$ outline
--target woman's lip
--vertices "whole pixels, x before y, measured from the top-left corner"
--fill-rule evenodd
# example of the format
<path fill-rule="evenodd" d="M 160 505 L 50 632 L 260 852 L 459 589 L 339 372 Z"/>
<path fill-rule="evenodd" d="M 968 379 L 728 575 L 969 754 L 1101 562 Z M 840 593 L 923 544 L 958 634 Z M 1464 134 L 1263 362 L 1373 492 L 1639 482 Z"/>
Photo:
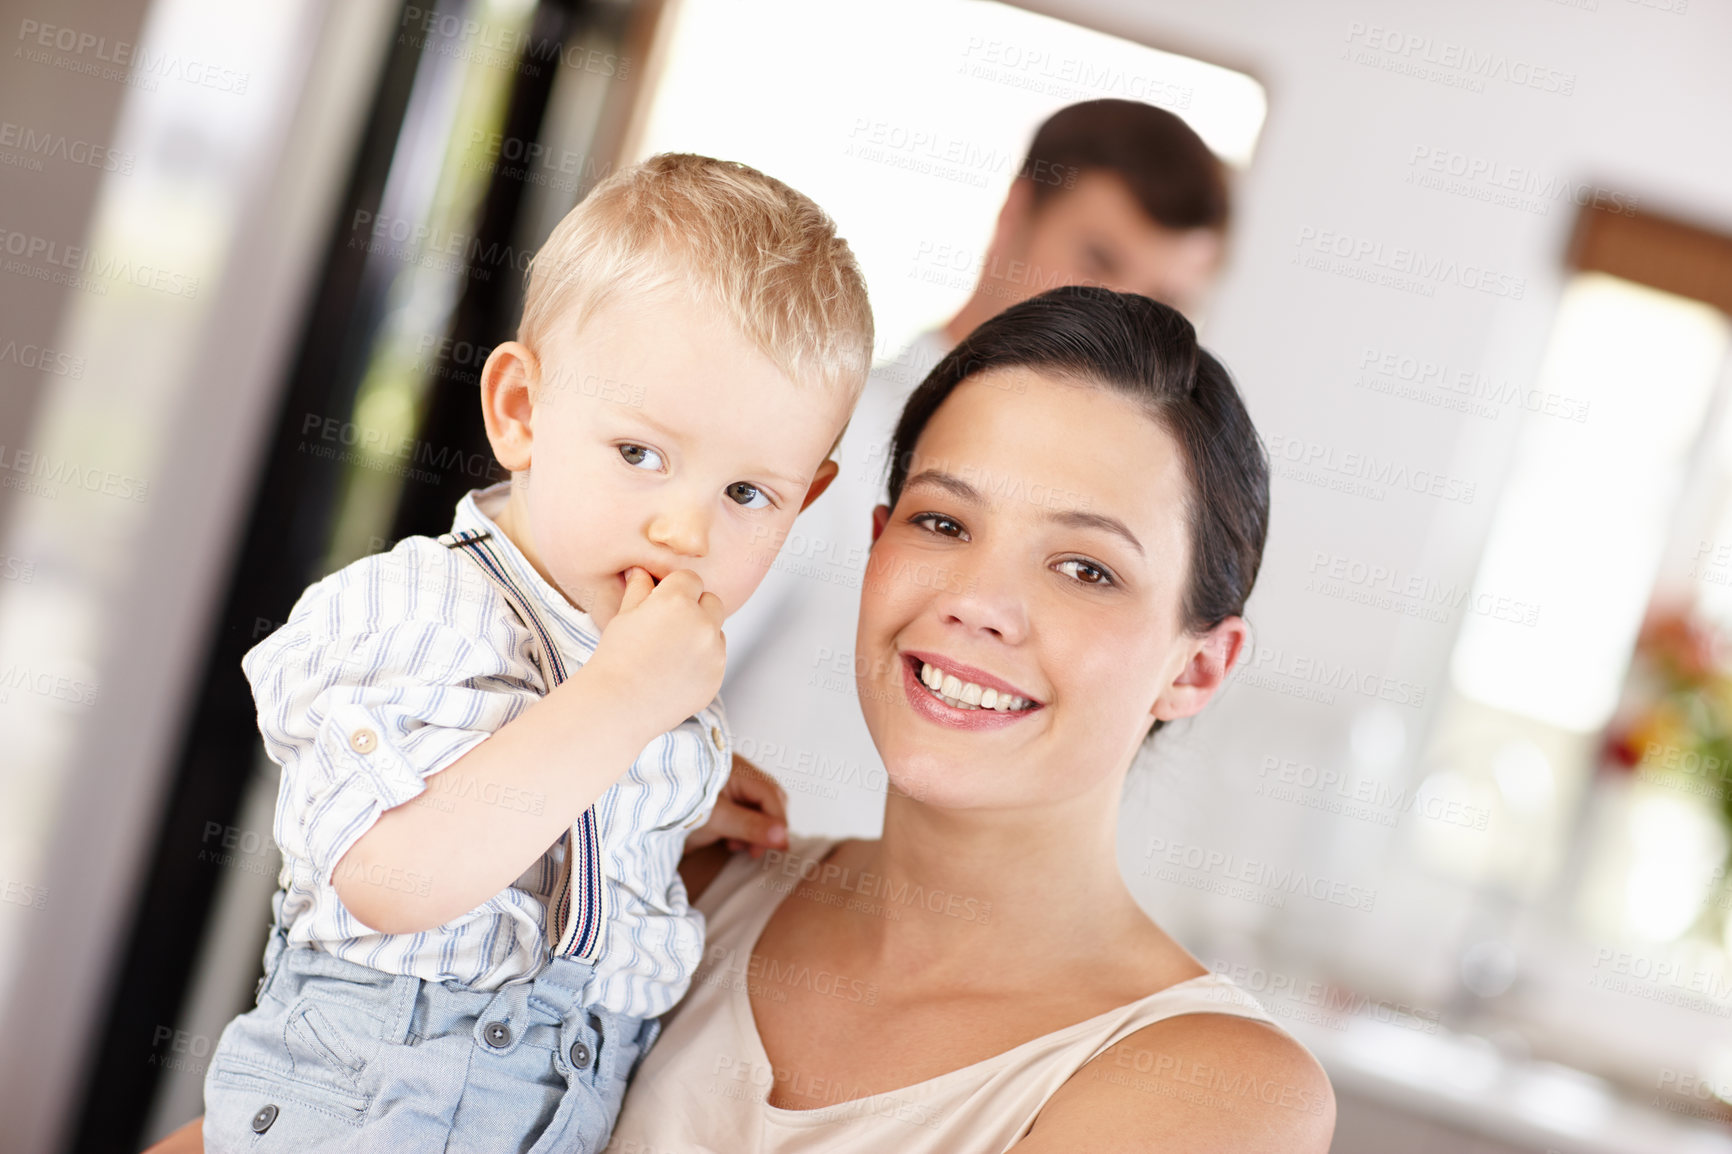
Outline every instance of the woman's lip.
<path fill-rule="evenodd" d="M 1017 687 L 974 667 L 963 664 L 933 653 L 916 651 L 904 651 L 905 656 L 934 665 L 947 674 L 955 674 L 961 680 L 974 682 L 984 688 L 993 688 L 1001 694 L 1008 694 L 1020 697 L 1032 703 L 1040 704 L 1033 696 Z"/>
<path fill-rule="evenodd" d="M 938 724 L 957 729 L 980 730 L 1002 728 L 1040 711 L 1040 706 L 1014 711 L 978 708 L 963 709 L 950 706 L 932 694 L 918 679 L 916 661 L 904 658 L 900 661 L 903 671 L 903 683 L 906 697 L 914 711 Z"/>

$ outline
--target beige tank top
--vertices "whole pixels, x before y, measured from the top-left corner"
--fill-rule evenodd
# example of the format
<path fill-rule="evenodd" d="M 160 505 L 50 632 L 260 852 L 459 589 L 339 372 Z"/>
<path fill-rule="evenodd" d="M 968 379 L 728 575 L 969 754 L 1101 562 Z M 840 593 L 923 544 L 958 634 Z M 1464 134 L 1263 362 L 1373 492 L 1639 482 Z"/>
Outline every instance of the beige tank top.
<path fill-rule="evenodd" d="M 773 1070 L 760 1040 L 748 997 L 744 967 L 765 925 L 790 888 L 791 879 L 765 871 L 772 855 L 758 861 L 736 854 L 695 903 L 707 921 L 705 957 L 686 996 L 664 1017 L 664 1029 L 630 1086 L 608 1150 L 610 1154 L 969 1154 L 998 1154 L 1026 1135 L 1047 1101 L 1076 1071 L 1117 1042 L 1154 1022 L 1189 1013 L 1224 1013 L 1276 1024 L 1253 997 L 1217 974 L 1202 975 L 1015 1047 L 996 1056 L 894 1091 L 810 1109 L 785 1109 L 765 1103 L 772 1082 L 790 1072 Z M 836 840 L 795 838 L 790 854 L 822 860 Z M 823 1087 L 806 1090 L 821 1101 Z"/>

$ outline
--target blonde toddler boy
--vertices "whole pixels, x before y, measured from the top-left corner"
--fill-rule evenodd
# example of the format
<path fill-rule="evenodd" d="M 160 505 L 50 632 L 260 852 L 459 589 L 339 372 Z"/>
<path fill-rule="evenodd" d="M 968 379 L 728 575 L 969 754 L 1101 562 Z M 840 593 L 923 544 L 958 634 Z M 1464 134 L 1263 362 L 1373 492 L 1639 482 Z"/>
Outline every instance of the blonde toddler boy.
<path fill-rule="evenodd" d="M 628 1081 L 700 961 L 703 926 L 675 872 L 687 833 L 707 817 L 731 769 L 731 742 L 718 692 L 724 672 L 723 621 L 757 588 L 794 518 L 836 475 L 833 453 L 868 370 L 873 328 L 861 273 L 830 219 L 809 199 L 749 166 L 667 153 L 608 177 L 557 226 L 532 263 L 518 339 L 498 345 L 484 366 L 480 396 L 490 443 L 512 479 L 465 496 L 443 538 L 412 537 L 310 585 L 283 626 L 244 657 L 268 753 L 283 766 L 274 831 L 285 860 L 257 1006 L 227 1026 L 206 1072 L 207 1150 L 598 1151 L 606 1142 Z"/>

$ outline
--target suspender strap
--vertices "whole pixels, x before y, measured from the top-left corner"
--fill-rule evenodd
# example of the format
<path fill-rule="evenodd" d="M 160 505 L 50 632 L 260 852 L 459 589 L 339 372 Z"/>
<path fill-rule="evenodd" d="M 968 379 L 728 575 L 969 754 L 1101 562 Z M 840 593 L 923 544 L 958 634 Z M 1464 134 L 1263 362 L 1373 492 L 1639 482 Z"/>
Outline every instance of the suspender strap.
<path fill-rule="evenodd" d="M 565 956 L 593 965 L 599 955 L 604 917 L 604 892 L 596 811 L 593 803 L 560 839 L 567 844 L 549 910 L 549 946 L 554 957 Z M 567 672 L 552 635 L 529 598 L 514 581 L 486 531 L 466 530 L 439 536 L 440 544 L 467 552 L 502 593 L 534 637 L 537 662 L 550 689 L 566 680 Z"/>

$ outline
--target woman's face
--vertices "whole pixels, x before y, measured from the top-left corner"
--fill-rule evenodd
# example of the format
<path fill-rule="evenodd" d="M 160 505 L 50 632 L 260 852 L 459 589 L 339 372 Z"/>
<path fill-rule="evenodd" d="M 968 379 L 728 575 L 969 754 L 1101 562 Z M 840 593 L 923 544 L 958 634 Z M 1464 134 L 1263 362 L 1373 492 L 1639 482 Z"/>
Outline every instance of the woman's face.
<path fill-rule="evenodd" d="M 931 804 L 953 807 L 1049 806 L 1091 791 L 1113 792 L 1152 721 L 1191 715 L 1207 702 L 1238 655 L 1246 627 L 1235 617 L 1200 637 L 1184 631 L 1180 608 L 1191 557 L 1184 509 L 1188 491 L 1181 451 L 1171 436 L 1132 402 L 1112 392 L 1018 368 L 982 373 L 959 384 L 930 419 L 911 455 L 905 484 L 893 511 L 878 506 L 856 640 L 857 679 L 865 720 L 896 788 Z M 1029 701 L 1027 709 L 967 708 L 1008 694 Z M 944 676 L 937 693 L 962 699 L 953 705 L 922 684 L 925 665 Z"/>

